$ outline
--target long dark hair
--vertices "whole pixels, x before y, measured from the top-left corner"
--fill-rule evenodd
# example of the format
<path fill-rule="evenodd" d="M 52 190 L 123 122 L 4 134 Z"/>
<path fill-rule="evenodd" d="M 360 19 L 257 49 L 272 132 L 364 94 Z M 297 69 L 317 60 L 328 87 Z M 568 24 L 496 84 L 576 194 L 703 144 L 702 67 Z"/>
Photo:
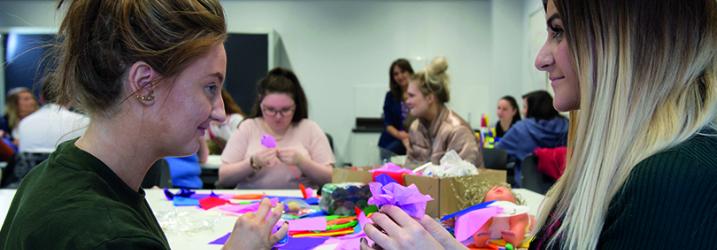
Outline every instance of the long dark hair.
<path fill-rule="evenodd" d="M 258 97 L 253 107 L 253 111 L 250 118 L 262 117 L 263 115 L 260 105 L 264 97 L 272 93 L 282 93 L 287 94 L 292 97 L 295 103 L 295 111 L 292 119 L 292 123 L 298 123 L 303 119 L 308 118 L 308 102 L 297 76 L 291 70 L 279 67 L 277 67 L 268 72 L 268 73 L 264 78 L 260 80 L 257 86 L 257 93 Z"/>
<path fill-rule="evenodd" d="M 504 100 L 510 103 L 508 104 L 516 111 L 512 119 L 511 123 L 513 124 L 516 122 L 521 120 L 520 110 L 519 110 L 517 102 L 515 98 L 509 95 L 505 95 L 507 96 L 503 96 L 500 100 Z"/>
<path fill-rule="evenodd" d="M 243 117 L 246 115 L 234 100 L 230 93 L 225 89 L 224 90 L 223 88 L 221 93 L 224 103 L 224 105 L 225 111 L 227 115 L 234 114 L 238 114 L 242 116 Z"/>
<path fill-rule="evenodd" d="M 538 90 L 526 94 L 521 97 L 526 100 L 527 106 L 526 118 L 533 118 L 537 120 L 548 120 L 552 119 L 556 117 L 561 117 L 558 111 L 554 108 L 553 103 L 553 98 L 547 91 L 543 90 Z"/>
<path fill-rule="evenodd" d="M 402 71 L 407 71 L 411 74 L 414 74 L 414 71 L 410 64 L 408 60 L 401 58 L 399 58 L 392 63 L 389 69 L 389 77 L 390 81 L 389 84 L 390 90 L 393 96 L 399 100 L 403 99 L 402 98 L 402 91 L 398 83 L 393 76 L 393 70 L 396 66 Z"/>

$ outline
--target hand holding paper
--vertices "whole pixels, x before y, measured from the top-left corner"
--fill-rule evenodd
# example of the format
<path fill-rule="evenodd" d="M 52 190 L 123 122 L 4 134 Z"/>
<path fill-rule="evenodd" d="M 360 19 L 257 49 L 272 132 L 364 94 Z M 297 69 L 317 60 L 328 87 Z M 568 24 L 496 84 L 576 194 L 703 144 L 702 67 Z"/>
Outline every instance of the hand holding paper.
<path fill-rule="evenodd" d="M 374 224 L 367 224 L 364 229 L 366 235 L 383 249 L 409 249 L 413 250 L 422 249 L 466 249 L 461 244 L 456 241 L 436 222 L 431 218 L 424 214 L 420 221 L 413 218 L 396 206 L 386 205 L 378 213 L 374 213 L 372 217 Z M 362 242 L 362 249 L 371 249 L 366 242 Z M 382 232 L 377 228 L 381 228 L 384 232 Z M 438 230 L 434 232 L 430 230 Z"/>
<path fill-rule="evenodd" d="M 422 218 L 425 213 L 426 205 L 428 201 L 433 199 L 428 195 L 423 195 L 414 184 L 407 187 L 401 185 L 397 183 L 390 183 L 385 186 L 377 182 L 373 182 L 368 184 L 373 197 L 369 198 L 368 203 L 380 207 L 386 205 L 393 205 L 398 207 L 414 218 L 418 219 Z"/>
<path fill-rule="evenodd" d="M 232 234 L 223 249 L 271 249 L 279 240 L 284 238 L 288 230 L 288 225 L 282 225 L 279 230 L 272 234 L 273 229 L 275 225 L 280 218 L 283 211 L 283 206 L 277 206 L 271 209 L 271 202 L 267 199 L 263 199 L 255 213 L 248 213 L 238 218 L 235 224 Z"/>

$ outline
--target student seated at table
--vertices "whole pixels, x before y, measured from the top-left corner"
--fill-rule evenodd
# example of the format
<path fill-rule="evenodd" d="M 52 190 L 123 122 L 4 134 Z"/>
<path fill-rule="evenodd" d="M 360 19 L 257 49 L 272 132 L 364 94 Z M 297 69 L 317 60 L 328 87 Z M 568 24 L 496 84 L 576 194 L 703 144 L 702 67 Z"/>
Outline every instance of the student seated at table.
<path fill-rule="evenodd" d="M 521 120 L 521 115 L 518 106 L 517 102 L 514 97 L 508 95 L 504 96 L 498 101 L 496 114 L 497 114 L 499 120 L 495 123 L 495 138 L 502 138 L 509 129 L 519 121 Z"/>
<path fill-rule="evenodd" d="M 51 84 L 45 83 L 41 88 L 41 100 L 47 103 L 40 108 L 40 109 L 24 118 L 17 126 L 15 137 L 18 141 L 19 153 L 16 158 L 15 175 L 17 182 L 9 187 L 16 188 L 19 183 L 26 174 L 35 166 L 46 159 L 53 152 L 59 144 L 65 141 L 77 138 L 83 134 L 89 122 L 89 118 L 84 115 L 69 110 L 67 106 L 62 106 L 50 101 L 54 99 L 51 89 Z"/>
<path fill-rule="evenodd" d="M 523 107 L 522 111 L 525 118 L 518 122 L 508 131 L 497 145 L 497 147 L 505 150 L 510 154 L 520 159 L 524 159 L 527 156 L 532 153 L 535 148 L 540 147 L 552 148 L 566 145 L 568 125 L 568 120 L 557 111 L 553 106 L 553 98 L 547 91 L 539 90 L 523 95 Z"/>
<path fill-rule="evenodd" d="M 566 146 L 568 129 L 568 120 L 559 113 L 553 106 L 553 98 L 547 91 L 539 90 L 523 95 L 523 107 L 522 111 L 525 118 L 513 126 L 504 136 L 496 146 L 496 148 L 506 150 L 509 155 L 517 160 L 514 170 L 514 186 L 520 186 L 522 176 L 520 162 L 533 153 L 534 150 L 539 147 L 546 148 L 552 148 Z"/>
<path fill-rule="evenodd" d="M 58 8 L 67 10 L 58 32 L 59 37 L 51 83 L 59 105 L 74 104 L 90 116 L 90 124 L 82 137 L 62 143 L 50 157 L 27 174 L 16 192 L 0 231 L 0 249 L 170 249 L 169 243 L 146 200 L 144 191 L 140 186 L 149 168 L 162 157 L 191 154 L 199 149 L 199 141 L 211 121 L 223 121 L 225 117 L 220 93 L 226 70 L 226 55 L 223 44 L 227 35 L 223 10 L 218 0 L 130 1 L 83 0 L 79 1 L 60 1 Z M 286 234 L 287 225 L 272 236 L 272 228 L 281 215 L 283 206 L 278 206 L 269 213 L 270 201 L 264 200 L 257 212 L 242 216 L 237 221 L 226 249 L 268 249 Z"/>
<path fill-rule="evenodd" d="M 411 114 L 417 118 L 411 125 L 409 131 L 409 146 L 405 167 L 414 168 L 428 162 L 438 164 L 445 153 L 450 150 L 455 150 L 462 159 L 471 163 L 478 167 L 482 167 L 482 159 L 476 138 L 468 124 L 457 114 L 444 105 L 450 100 L 448 85 L 449 78 L 446 72 L 448 64 L 445 58 L 440 57 L 433 60 L 427 68 L 414 74 L 411 79 L 407 90 L 408 98 L 406 102 Z"/>
<path fill-rule="evenodd" d="M 4 132 L 4 135 L 9 136 L 14 144 L 18 144 L 15 137 L 17 131 L 17 127 L 22 120 L 34 112 L 38 110 L 38 103 L 30 89 L 23 87 L 17 87 L 8 91 L 5 104 L 6 106 L 5 114 L 0 123 L 0 130 Z"/>
<path fill-rule="evenodd" d="M 15 137 L 17 133 L 18 124 L 26 117 L 38 109 L 38 103 L 30 90 L 24 87 L 16 87 L 8 91 L 5 102 L 5 112 L 4 116 L 0 118 L 0 137 L 3 142 L 3 148 L 7 150 L 8 146 L 12 151 L 2 150 L 5 157 L 10 152 L 10 158 L 14 158 L 18 150 L 18 145 L 19 141 Z M 15 165 L 13 161 L 9 161 L 7 167 L 2 169 L 3 177 L 0 182 L 0 186 L 4 187 L 17 184 L 18 180 L 15 175 Z"/>
<path fill-rule="evenodd" d="M 314 121 L 308 119 L 308 103 L 297 76 L 290 69 L 274 68 L 258 84 L 257 100 L 252 115 L 241 123 L 228 142 L 221 156 L 222 164 L 219 169 L 219 185 L 225 187 L 264 189 L 298 188 L 299 183 L 315 187 L 331 181 L 332 170 L 335 160 L 326 135 Z M 265 134 L 275 138 L 276 147 L 271 148 L 262 144 L 262 138 Z"/>

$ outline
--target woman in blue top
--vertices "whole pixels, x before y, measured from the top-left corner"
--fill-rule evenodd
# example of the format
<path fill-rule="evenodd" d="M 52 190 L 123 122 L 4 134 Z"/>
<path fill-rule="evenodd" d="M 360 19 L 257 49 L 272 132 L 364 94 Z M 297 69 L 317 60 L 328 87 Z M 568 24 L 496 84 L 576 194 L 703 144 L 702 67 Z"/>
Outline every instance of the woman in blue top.
<path fill-rule="evenodd" d="M 409 124 L 412 119 L 408 119 L 408 108 L 405 104 L 405 95 L 408 85 L 408 81 L 410 77 L 414 72 L 409 62 L 405 59 L 396 59 L 391 65 L 389 71 L 390 85 L 390 91 L 386 94 L 383 108 L 384 130 L 381 135 L 378 144 L 380 151 L 380 156 L 382 161 L 388 161 L 392 155 L 405 155 L 406 149 L 405 145 L 408 141 L 408 135 L 405 124 Z"/>
<path fill-rule="evenodd" d="M 514 125 L 496 146 L 505 150 L 511 155 L 521 160 L 531 154 L 536 147 L 545 147 L 549 148 L 565 146 L 567 140 L 568 120 L 560 114 L 553 106 L 553 99 L 547 91 L 539 90 L 527 94 L 523 96 L 523 109 L 521 110 L 525 118 Z"/>
<path fill-rule="evenodd" d="M 523 96 L 523 109 L 521 110 L 525 118 L 513 126 L 504 136 L 496 146 L 496 147 L 507 151 L 509 155 L 516 158 L 520 162 L 528 156 L 538 147 L 550 148 L 566 146 L 567 142 L 568 124 L 568 120 L 560 114 L 553 106 L 553 99 L 547 91 L 541 90 L 528 93 Z M 515 184 L 520 185 L 521 181 L 521 172 L 520 164 L 516 164 L 515 169 Z"/>

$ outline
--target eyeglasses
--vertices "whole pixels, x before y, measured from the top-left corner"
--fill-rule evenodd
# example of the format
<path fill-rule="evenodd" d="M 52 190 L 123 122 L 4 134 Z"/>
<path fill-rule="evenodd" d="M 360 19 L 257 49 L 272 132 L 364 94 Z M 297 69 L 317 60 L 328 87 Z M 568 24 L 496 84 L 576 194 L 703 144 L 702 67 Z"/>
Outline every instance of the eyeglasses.
<path fill-rule="evenodd" d="M 289 116 L 292 115 L 295 110 L 295 105 L 293 105 L 290 107 L 285 108 L 278 110 L 268 107 L 266 107 L 262 105 L 262 112 L 267 115 L 270 116 L 275 116 L 278 114 L 279 114 L 283 117 Z"/>

